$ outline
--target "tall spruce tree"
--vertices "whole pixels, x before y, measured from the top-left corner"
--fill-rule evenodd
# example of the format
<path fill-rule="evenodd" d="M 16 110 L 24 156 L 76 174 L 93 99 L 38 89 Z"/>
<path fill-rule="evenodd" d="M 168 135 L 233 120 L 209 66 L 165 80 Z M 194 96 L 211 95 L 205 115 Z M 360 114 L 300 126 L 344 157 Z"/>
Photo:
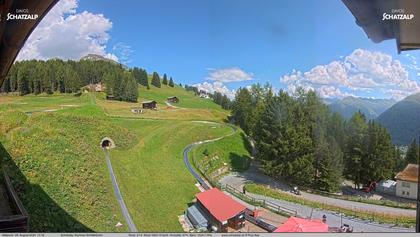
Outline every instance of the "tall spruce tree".
<path fill-rule="evenodd" d="M 281 91 L 279 95 L 270 99 L 256 127 L 259 132 L 256 138 L 257 147 L 259 152 L 259 157 L 263 162 L 263 168 L 266 173 L 276 178 L 285 177 L 295 184 L 307 186 L 311 185 L 314 179 L 313 153 L 311 137 L 308 127 L 301 126 L 297 121 L 301 121 L 303 118 L 297 102 L 285 92 Z"/>
<path fill-rule="evenodd" d="M 162 82 L 164 85 L 168 85 L 168 81 L 166 73 L 163 75 L 163 79 Z"/>
<path fill-rule="evenodd" d="M 412 143 L 411 143 L 407 152 L 405 160 L 406 160 L 407 164 L 418 164 L 419 160 L 419 148 L 416 139 L 413 139 Z"/>
<path fill-rule="evenodd" d="M 140 84 L 147 87 L 149 90 L 149 81 L 147 72 L 144 68 L 141 72 L 141 78 L 140 82 L 141 80 Z"/>
<path fill-rule="evenodd" d="M 18 90 L 20 95 L 25 95 L 30 93 L 29 86 L 29 74 L 27 70 L 27 66 L 23 65 L 22 65 L 20 69 L 18 70 L 17 79 L 17 90 Z"/>
<path fill-rule="evenodd" d="M 240 88 L 237 92 L 235 97 L 235 101 L 232 107 L 232 112 L 235 123 L 241 127 L 248 135 L 252 133 L 252 128 L 250 124 L 252 113 L 253 113 L 252 100 L 251 94 L 249 92 L 246 88 Z"/>
<path fill-rule="evenodd" d="M 138 96 L 138 88 L 136 79 L 133 76 L 133 75 L 127 72 L 124 72 L 123 74 L 124 86 L 125 86 L 122 98 L 124 101 L 133 102 L 137 102 Z"/>
<path fill-rule="evenodd" d="M 173 77 L 170 77 L 169 84 L 170 87 L 174 87 L 174 82 L 172 78 Z M 181 84 L 181 86 L 182 86 L 182 85 Z"/>
<path fill-rule="evenodd" d="M 153 72 L 151 84 L 156 87 L 159 88 L 161 88 L 161 83 L 160 78 L 157 72 Z"/>
<path fill-rule="evenodd" d="M 362 173 L 363 165 L 362 160 L 366 150 L 365 145 L 365 139 L 367 131 L 367 128 L 365 116 L 359 111 L 353 115 L 347 125 L 346 132 L 347 136 L 346 137 L 345 159 L 345 168 L 344 172 L 347 178 L 355 183 L 357 188 L 363 181 Z"/>
<path fill-rule="evenodd" d="M 131 72 L 133 75 L 136 81 L 140 84 L 142 84 L 142 73 L 141 69 L 137 68 L 139 67 L 134 67 L 131 71 Z"/>
<path fill-rule="evenodd" d="M 378 124 L 373 121 L 369 121 L 367 125 L 368 126 L 366 136 L 364 140 L 366 145 L 363 156 L 361 162 L 362 166 L 361 171 L 361 183 L 366 185 L 373 181 L 377 181 L 390 178 L 392 176 L 395 165 L 394 147 L 392 144 L 390 135 L 387 133 L 386 129 L 382 127 Z"/>

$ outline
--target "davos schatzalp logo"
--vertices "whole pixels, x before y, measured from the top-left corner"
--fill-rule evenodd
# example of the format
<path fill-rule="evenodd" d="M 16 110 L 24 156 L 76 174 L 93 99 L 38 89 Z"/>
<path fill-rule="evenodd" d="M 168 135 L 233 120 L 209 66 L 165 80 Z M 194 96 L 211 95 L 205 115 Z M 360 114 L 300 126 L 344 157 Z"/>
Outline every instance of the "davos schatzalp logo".
<path fill-rule="evenodd" d="M 6 20 L 8 21 L 11 20 L 35 20 L 38 18 L 38 14 L 30 14 L 28 9 L 16 9 L 16 12 L 14 13 L 8 13 L 7 16 Z"/>
<path fill-rule="evenodd" d="M 383 13 L 382 20 L 382 21 L 391 20 L 411 20 L 415 18 L 414 14 L 410 13 L 406 13 L 404 9 L 393 9 L 392 8 L 391 13 Z"/>

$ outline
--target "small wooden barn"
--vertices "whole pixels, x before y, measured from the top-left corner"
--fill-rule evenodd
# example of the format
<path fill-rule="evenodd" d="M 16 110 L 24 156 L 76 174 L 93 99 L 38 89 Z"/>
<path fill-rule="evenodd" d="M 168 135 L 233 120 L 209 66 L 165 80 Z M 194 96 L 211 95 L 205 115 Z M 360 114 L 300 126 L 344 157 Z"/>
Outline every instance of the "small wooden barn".
<path fill-rule="evenodd" d="M 173 97 L 169 97 L 167 98 L 167 102 L 172 103 L 179 103 L 179 98 L 175 96 L 171 96 Z"/>
<path fill-rule="evenodd" d="M 157 109 L 157 102 L 153 100 L 154 101 L 143 101 L 142 104 L 142 108 L 145 109 Z"/>

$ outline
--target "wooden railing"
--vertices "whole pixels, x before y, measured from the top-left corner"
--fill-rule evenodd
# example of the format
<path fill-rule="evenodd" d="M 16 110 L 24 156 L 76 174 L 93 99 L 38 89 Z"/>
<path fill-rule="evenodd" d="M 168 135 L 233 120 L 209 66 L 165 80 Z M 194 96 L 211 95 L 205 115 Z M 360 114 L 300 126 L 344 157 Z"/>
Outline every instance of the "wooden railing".
<path fill-rule="evenodd" d="M 261 206 L 265 208 L 283 215 L 288 216 L 297 216 L 297 211 L 286 207 L 281 206 L 277 204 L 267 200 L 253 197 L 231 186 L 227 184 L 220 187 L 223 189 L 241 199 L 244 201 L 254 205 Z"/>
<path fill-rule="evenodd" d="M 14 210 L 15 214 L 10 216 L 0 217 L 0 232 L 29 232 L 28 218 L 28 214 L 26 210 L 20 200 L 15 190 L 14 189 L 10 179 L 6 171 L 3 169 L 4 182 L 11 207 Z"/>

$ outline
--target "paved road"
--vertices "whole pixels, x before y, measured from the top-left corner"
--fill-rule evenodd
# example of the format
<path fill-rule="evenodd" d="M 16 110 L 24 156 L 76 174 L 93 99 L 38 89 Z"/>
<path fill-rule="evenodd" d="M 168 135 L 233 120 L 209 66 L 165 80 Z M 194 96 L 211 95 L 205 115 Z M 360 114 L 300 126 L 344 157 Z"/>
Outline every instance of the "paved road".
<path fill-rule="evenodd" d="M 341 199 L 337 199 L 320 195 L 305 192 L 301 191 L 301 197 L 307 199 L 311 201 L 316 201 L 320 203 L 324 203 L 342 207 L 347 209 L 368 211 L 369 212 L 382 214 L 384 213 L 397 216 L 408 216 L 415 217 L 416 213 L 416 210 L 390 207 L 358 202 L 350 201 Z M 277 180 L 275 180 L 261 172 L 254 161 L 250 169 L 244 172 L 240 173 L 232 173 L 224 177 L 221 181 L 222 184 L 227 184 L 236 188 L 237 189 L 242 190 L 242 186 L 247 182 L 249 182 L 266 185 L 283 192 L 289 192 L 293 189 L 284 182 L 280 182 Z"/>
<path fill-rule="evenodd" d="M 414 232 L 413 228 L 394 227 L 394 226 L 386 224 L 380 224 L 368 221 L 343 216 L 343 218 L 337 213 L 320 209 L 314 209 L 310 207 L 294 203 L 254 194 L 250 193 L 247 194 L 256 198 L 263 199 L 273 202 L 278 205 L 297 211 L 298 216 L 305 217 L 305 218 L 310 217 L 312 212 L 312 218 L 321 219 L 324 214 L 327 216 L 327 224 L 333 227 L 338 227 L 344 224 L 348 224 L 353 227 L 355 232 Z M 252 182 L 271 186 L 280 190 L 290 190 L 290 187 L 282 183 L 275 182 L 269 177 L 255 171 L 256 167 L 252 166 L 248 171 L 241 173 L 232 173 L 222 178 L 219 182 L 223 185 L 227 184 L 239 190 L 242 190 L 242 186 L 247 182 Z M 326 198 L 323 196 L 306 193 L 307 194 L 306 198 L 313 201 L 320 197 Z M 365 203 L 352 202 L 344 200 L 329 198 L 329 201 L 344 201 L 356 204 L 363 204 Z M 383 206 L 374 205 L 369 205 L 381 210 Z M 304 197 L 303 191 L 300 197 Z M 350 206 L 351 209 L 354 209 L 354 206 Z M 401 211 L 406 209 L 397 209 Z"/>
<path fill-rule="evenodd" d="M 123 215 L 129 228 L 130 232 L 138 232 L 138 231 L 129 213 L 122 196 L 117 182 L 115 177 L 110 159 L 108 150 L 104 150 L 107 164 L 111 178 L 114 191 L 116 197 L 121 209 Z"/>
<path fill-rule="evenodd" d="M 348 224 L 353 228 L 354 232 L 414 232 L 414 228 L 410 228 L 396 227 L 392 225 L 386 224 L 381 224 L 349 217 L 341 217 L 339 213 L 337 213 L 320 209 L 314 209 L 310 207 L 294 203 L 281 200 L 274 199 L 269 197 L 249 193 L 247 194 L 256 198 L 263 199 L 274 203 L 280 206 L 286 207 L 297 211 L 297 215 L 304 218 L 322 219 L 322 215 L 326 215 L 327 219 L 327 224 L 331 227 L 339 227 L 343 224 Z"/>

